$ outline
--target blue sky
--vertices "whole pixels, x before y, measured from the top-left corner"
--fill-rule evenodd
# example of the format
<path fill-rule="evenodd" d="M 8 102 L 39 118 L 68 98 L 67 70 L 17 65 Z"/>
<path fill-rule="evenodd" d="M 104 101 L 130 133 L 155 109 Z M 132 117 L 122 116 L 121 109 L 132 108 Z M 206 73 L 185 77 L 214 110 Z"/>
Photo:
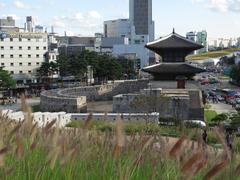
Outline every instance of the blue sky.
<path fill-rule="evenodd" d="M 66 30 L 68 34 L 91 35 L 95 32 L 102 32 L 103 25 L 103 21 L 106 20 L 128 17 L 128 0 L 0 0 L 0 17 L 4 17 L 8 15 L 13 15 L 16 19 L 17 25 L 22 26 L 25 20 L 25 16 L 31 15 L 35 18 L 36 24 L 40 24 L 46 27 L 50 30 L 50 26 L 53 25 L 58 33 L 62 34 Z M 240 37 L 240 0 L 153 0 L 153 19 L 155 22 L 155 31 L 156 37 L 171 33 L 173 26 L 178 33 L 184 35 L 187 31 L 196 30 L 207 30 L 209 34 L 209 37 Z"/>

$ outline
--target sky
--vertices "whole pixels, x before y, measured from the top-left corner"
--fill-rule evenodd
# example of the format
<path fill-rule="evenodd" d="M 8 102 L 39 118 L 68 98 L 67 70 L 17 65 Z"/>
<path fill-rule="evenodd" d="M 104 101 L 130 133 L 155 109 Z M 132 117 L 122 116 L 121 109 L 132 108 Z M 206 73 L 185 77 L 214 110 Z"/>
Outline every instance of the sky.
<path fill-rule="evenodd" d="M 128 18 L 129 14 L 129 0 L 0 0 L 0 17 L 13 16 L 16 20 L 16 25 L 23 27 L 26 16 L 33 16 L 35 19 L 35 23 L 42 25 L 50 31 L 50 27 L 54 26 L 55 31 L 62 35 L 66 31 L 68 35 L 92 36 L 96 32 L 103 32 L 103 21 L 122 18 Z M 193 31 L 207 30 L 209 38 L 219 38 L 240 37 L 240 0 L 152 0 L 153 6 L 153 19 L 155 22 L 155 36 L 157 37 L 169 34 L 174 27 L 177 33 L 185 36 L 186 32 Z"/>

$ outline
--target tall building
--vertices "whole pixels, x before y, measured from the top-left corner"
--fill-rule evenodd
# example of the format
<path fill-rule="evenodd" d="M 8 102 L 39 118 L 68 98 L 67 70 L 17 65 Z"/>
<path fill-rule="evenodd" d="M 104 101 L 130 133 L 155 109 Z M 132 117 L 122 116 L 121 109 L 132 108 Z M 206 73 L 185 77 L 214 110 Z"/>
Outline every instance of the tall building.
<path fill-rule="evenodd" d="M 126 37 L 130 38 L 131 34 L 130 23 L 129 19 L 116 19 L 118 20 L 114 20 L 104 21 L 104 37 Z"/>
<path fill-rule="evenodd" d="M 197 33 L 197 43 L 198 43 L 204 46 L 205 47 L 201 49 L 196 52 L 201 53 L 208 52 L 208 44 L 207 35 L 207 31 L 204 30 Z"/>
<path fill-rule="evenodd" d="M 152 19 L 152 0 L 129 0 L 129 15 L 131 27 L 132 38 L 132 44 L 138 44 L 140 39 L 140 43 L 144 41 L 148 41 L 144 43 L 146 43 L 154 40 L 154 23 Z M 142 36 L 147 36 L 147 38 L 145 37 Z"/>
<path fill-rule="evenodd" d="M 196 31 L 187 32 L 186 34 L 186 38 L 192 41 L 200 44 L 204 46 L 204 47 L 196 51 L 195 50 L 193 54 L 197 54 L 201 53 L 208 52 L 208 44 L 207 35 L 207 31 L 203 30 L 203 31 L 196 32 Z"/>
<path fill-rule="evenodd" d="M 34 28 L 33 30 L 34 24 L 33 17 L 32 16 L 28 16 L 26 17 L 25 30 L 27 32 L 34 32 Z"/>

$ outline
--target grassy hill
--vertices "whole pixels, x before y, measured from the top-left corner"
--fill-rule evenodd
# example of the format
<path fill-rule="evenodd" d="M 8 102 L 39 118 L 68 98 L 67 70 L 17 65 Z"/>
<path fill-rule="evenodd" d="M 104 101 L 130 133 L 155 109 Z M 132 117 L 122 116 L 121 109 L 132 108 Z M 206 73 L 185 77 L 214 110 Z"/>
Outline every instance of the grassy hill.
<path fill-rule="evenodd" d="M 187 57 L 187 60 L 202 60 L 210 58 L 215 58 L 230 54 L 237 51 L 240 51 L 240 48 L 233 48 L 229 49 L 221 50 L 217 51 L 213 51 L 209 52 L 196 55 L 192 55 Z"/>

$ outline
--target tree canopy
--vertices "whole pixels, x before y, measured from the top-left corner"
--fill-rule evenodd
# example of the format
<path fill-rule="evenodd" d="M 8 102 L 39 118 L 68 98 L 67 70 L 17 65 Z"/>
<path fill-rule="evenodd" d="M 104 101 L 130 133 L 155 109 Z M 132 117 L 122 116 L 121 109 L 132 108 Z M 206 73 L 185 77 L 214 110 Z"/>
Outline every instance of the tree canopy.
<path fill-rule="evenodd" d="M 3 89 L 14 88 L 16 87 L 16 83 L 8 72 L 2 69 L 0 69 L 0 88 Z"/>
<path fill-rule="evenodd" d="M 70 55 L 60 54 L 58 58 L 57 63 L 59 70 L 61 76 L 67 76 L 72 75 L 79 78 L 80 79 L 84 77 L 86 72 L 87 72 L 87 66 L 92 66 L 93 70 L 93 74 L 95 78 L 96 77 L 100 79 L 107 79 L 109 80 L 122 79 L 126 73 L 128 77 L 130 77 L 134 76 L 134 62 L 129 60 L 123 59 L 118 59 L 112 56 L 110 56 L 106 54 L 99 54 L 95 52 L 85 51 L 82 52 L 74 55 Z"/>
<path fill-rule="evenodd" d="M 238 83 L 240 83 L 240 64 L 236 65 L 233 65 L 231 68 L 230 77 L 235 81 Z"/>

